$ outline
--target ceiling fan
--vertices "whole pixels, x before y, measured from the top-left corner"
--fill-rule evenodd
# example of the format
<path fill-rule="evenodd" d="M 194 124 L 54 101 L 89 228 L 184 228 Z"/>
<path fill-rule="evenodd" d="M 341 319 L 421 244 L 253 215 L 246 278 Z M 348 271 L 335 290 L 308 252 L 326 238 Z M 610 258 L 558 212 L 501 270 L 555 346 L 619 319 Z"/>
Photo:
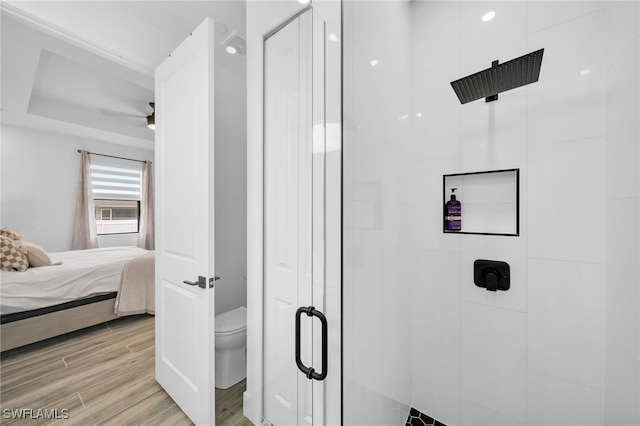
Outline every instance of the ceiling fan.
<path fill-rule="evenodd" d="M 139 123 L 142 118 L 146 116 L 147 123 L 147 127 L 155 131 L 155 102 L 150 102 L 149 104 L 152 109 L 151 115 L 146 115 L 145 116 L 146 112 L 131 113 L 126 113 L 115 111 L 111 109 L 99 108 L 99 111 L 106 116 L 115 118 L 120 119 L 125 119 L 132 122 Z"/>

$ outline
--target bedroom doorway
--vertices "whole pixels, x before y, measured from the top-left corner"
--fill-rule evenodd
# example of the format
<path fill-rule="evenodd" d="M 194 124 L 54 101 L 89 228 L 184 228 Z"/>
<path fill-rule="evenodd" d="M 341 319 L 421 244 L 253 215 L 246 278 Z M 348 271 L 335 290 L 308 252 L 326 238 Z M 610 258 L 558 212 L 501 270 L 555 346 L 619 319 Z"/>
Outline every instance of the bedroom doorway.
<path fill-rule="evenodd" d="M 214 150 L 213 114 L 214 96 L 214 21 L 208 18 L 156 69 L 156 171 L 158 178 L 156 193 L 156 379 L 195 424 L 215 424 L 215 243 Z"/>

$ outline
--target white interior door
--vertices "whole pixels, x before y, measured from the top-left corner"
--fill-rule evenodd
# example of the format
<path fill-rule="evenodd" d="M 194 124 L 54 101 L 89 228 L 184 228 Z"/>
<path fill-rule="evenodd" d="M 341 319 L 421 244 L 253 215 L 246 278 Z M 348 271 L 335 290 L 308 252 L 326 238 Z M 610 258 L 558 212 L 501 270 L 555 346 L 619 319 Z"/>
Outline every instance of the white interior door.
<path fill-rule="evenodd" d="M 264 57 L 264 265 L 264 418 L 275 425 L 323 424 L 323 392 L 314 392 L 316 385 L 298 369 L 296 362 L 295 333 L 296 310 L 300 307 L 310 307 L 317 301 L 321 306 L 322 292 L 314 291 L 314 285 L 323 286 L 324 224 L 323 182 L 324 176 L 324 108 L 323 49 L 314 45 L 322 45 L 324 37 L 314 44 L 314 36 L 318 26 L 323 31 L 322 23 L 315 24 L 313 10 L 307 10 L 265 40 Z M 300 358 L 304 366 L 311 367 L 318 373 L 322 373 L 321 359 L 322 331 L 318 320 L 305 314 L 300 316 Z"/>
<path fill-rule="evenodd" d="M 214 246 L 214 160 L 213 93 L 214 33 L 213 20 L 207 19 L 156 69 L 156 143 L 155 152 L 157 181 L 156 196 L 156 379 L 196 425 L 215 425 L 215 311 L 213 281 L 215 261 Z"/>

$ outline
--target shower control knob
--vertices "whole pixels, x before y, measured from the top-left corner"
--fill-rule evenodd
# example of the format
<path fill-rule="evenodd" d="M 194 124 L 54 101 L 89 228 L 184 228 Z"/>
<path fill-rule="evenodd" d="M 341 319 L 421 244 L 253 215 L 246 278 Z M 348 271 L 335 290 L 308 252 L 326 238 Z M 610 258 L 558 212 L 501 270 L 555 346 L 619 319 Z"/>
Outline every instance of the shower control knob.
<path fill-rule="evenodd" d="M 484 288 L 488 291 L 494 292 L 498 290 L 505 291 L 510 289 L 510 269 L 508 263 L 499 261 L 477 259 L 474 263 L 474 283 L 479 287 Z"/>
<path fill-rule="evenodd" d="M 486 290 L 496 292 L 499 279 L 498 272 L 492 269 L 492 270 L 488 271 L 485 275 Z"/>

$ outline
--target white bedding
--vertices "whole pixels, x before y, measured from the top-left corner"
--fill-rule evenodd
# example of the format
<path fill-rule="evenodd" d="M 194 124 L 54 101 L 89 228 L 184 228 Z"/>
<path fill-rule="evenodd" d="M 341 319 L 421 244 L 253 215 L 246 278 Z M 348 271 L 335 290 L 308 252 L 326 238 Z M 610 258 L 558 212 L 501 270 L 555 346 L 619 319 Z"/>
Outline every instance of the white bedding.
<path fill-rule="evenodd" d="M 48 253 L 53 262 L 62 261 L 62 265 L 38 267 L 30 268 L 23 272 L 0 271 L 0 314 L 5 314 L 41 308 L 99 294 L 118 291 L 120 287 L 122 272 L 125 264 L 131 259 L 149 252 L 139 247 L 111 247 L 83 250 Z"/>

